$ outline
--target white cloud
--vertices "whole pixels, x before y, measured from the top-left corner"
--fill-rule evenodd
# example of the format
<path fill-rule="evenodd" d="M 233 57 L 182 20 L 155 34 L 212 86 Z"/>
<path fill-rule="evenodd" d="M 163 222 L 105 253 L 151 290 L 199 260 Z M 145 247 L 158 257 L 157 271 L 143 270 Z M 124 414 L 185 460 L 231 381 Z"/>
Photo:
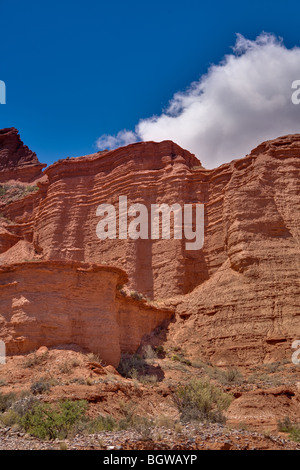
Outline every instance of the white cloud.
<path fill-rule="evenodd" d="M 129 144 L 137 141 L 137 135 L 133 132 L 125 129 L 121 131 L 119 131 L 117 135 L 112 135 L 104 134 L 100 137 L 97 139 L 96 144 L 97 148 L 101 150 L 106 149 L 114 149 L 118 147 L 125 146 Z"/>
<path fill-rule="evenodd" d="M 172 140 L 181 146 L 195 153 L 205 167 L 212 168 L 236 158 L 242 157 L 263 141 L 290 133 L 300 133 L 300 107 L 293 104 L 291 100 L 292 92 L 292 82 L 300 78 L 300 48 L 288 49 L 273 35 L 262 33 L 256 40 L 252 41 L 245 38 L 241 35 L 237 35 L 237 40 L 232 54 L 226 56 L 220 64 L 214 65 L 196 82 L 192 83 L 189 89 L 175 94 L 169 104 L 168 108 L 161 115 L 142 120 L 137 125 L 134 133 L 126 131 L 131 142 L 138 139 L 159 141 Z M 117 139 L 119 135 L 123 136 L 122 132 L 111 139 Z"/>

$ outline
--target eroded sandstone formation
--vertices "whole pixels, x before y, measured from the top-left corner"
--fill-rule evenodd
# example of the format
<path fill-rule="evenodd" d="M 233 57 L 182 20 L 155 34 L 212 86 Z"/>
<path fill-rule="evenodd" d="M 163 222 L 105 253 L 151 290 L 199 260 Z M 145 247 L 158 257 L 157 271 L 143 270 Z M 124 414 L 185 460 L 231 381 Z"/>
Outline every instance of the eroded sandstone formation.
<path fill-rule="evenodd" d="M 8 128 L 0 130 L 0 183 L 12 180 L 24 182 L 32 182 L 42 176 L 42 170 L 46 165 L 40 163 L 35 153 L 31 151 L 28 147 L 24 145 L 20 138 L 18 131 L 14 128 Z"/>
<path fill-rule="evenodd" d="M 118 366 L 121 352 L 136 352 L 144 335 L 152 331 L 165 320 L 170 320 L 173 312 L 150 307 L 142 302 L 117 296 L 117 286 L 127 281 L 127 274 L 118 268 L 73 262 L 64 262 L 42 261 L 36 262 L 15 264 L 0 267 L 0 339 L 5 342 L 8 355 L 25 353 L 36 349 L 43 345 L 47 347 L 76 344 L 84 349 L 98 354 L 105 363 Z"/>
<path fill-rule="evenodd" d="M 45 170 L 48 180 L 39 183 L 40 189 L 39 193 L 9 206 L 6 211 L 6 216 L 17 222 L 16 226 L 10 226 L 10 231 L 16 235 L 23 233 L 24 239 L 31 241 L 42 252 L 45 259 L 62 259 L 110 264 L 122 268 L 128 273 L 131 289 L 141 292 L 150 297 L 163 297 L 189 292 L 203 279 L 202 261 L 198 253 L 186 252 L 184 240 L 99 240 L 96 235 L 96 227 L 99 220 L 96 216 L 97 207 L 104 203 L 113 204 L 117 209 L 120 196 L 125 195 L 128 199 L 128 206 L 134 203 L 142 203 L 147 207 L 150 215 L 151 204 L 165 203 L 170 204 L 178 203 L 182 206 L 186 203 L 195 203 L 197 199 L 204 200 L 204 195 L 196 194 L 192 168 L 200 165 L 196 157 L 170 141 L 159 143 L 137 143 L 109 152 L 59 161 Z"/>
<path fill-rule="evenodd" d="M 300 338 L 300 252 L 299 247 L 300 207 L 300 135 L 291 135 L 261 144 L 247 156 L 213 170 L 205 170 L 194 156 L 170 141 L 138 143 L 112 151 L 59 161 L 45 170 L 45 175 L 39 184 L 39 191 L 5 207 L 3 214 L 10 222 L 0 234 L 0 263 L 14 263 L 25 258 L 96 263 L 122 268 L 128 275 L 130 288 L 155 299 L 164 299 L 166 304 L 176 309 L 178 320 L 169 327 L 168 340 L 181 346 L 194 358 L 204 358 L 220 366 L 253 364 L 291 358 L 291 341 Z M 203 203 L 205 207 L 205 237 L 203 250 L 187 252 L 184 240 L 99 240 L 96 235 L 96 208 L 102 203 L 118 204 L 119 195 L 127 195 L 129 205 L 138 202 L 146 205 L 166 203 L 192 204 Z M 137 343 L 130 334 L 125 334 L 120 343 Z M 134 313 L 128 307 L 120 323 Z"/>
<path fill-rule="evenodd" d="M 233 365 L 238 366 L 277 361 L 285 358 L 291 361 L 293 341 L 300 338 L 300 147 L 300 135 L 283 137 L 261 145 L 244 158 L 222 166 L 210 172 L 208 194 L 206 206 L 206 239 L 203 251 L 208 278 L 189 295 L 177 301 L 177 311 L 181 319 L 172 333 L 173 339 L 187 348 L 194 357 L 204 356 L 214 364 L 221 366 Z M 200 175 L 203 170 L 196 170 Z"/>

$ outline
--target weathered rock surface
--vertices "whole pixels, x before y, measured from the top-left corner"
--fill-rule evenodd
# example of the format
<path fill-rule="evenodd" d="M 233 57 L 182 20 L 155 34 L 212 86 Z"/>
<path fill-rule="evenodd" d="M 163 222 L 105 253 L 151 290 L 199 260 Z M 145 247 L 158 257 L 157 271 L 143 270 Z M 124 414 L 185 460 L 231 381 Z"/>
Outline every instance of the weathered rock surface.
<path fill-rule="evenodd" d="M 14 128 L 0 129 L 0 182 L 5 182 L 12 180 L 26 182 L 31 182 L 42 176 L 42 170 L 46 165 L 40 163 L 35 153 L 31 151 L 28 147 L 24 145 L 20 138 L 18 131 Z"/>
<path fill-rule="evenodd" d="M 169 340 L 183 347 L 194 358 L 204 358 L 219 366 L 244 365 L 274 361 L 291 357 L 291 342 L 300 338 L 300 252 L 299 248 L 300 226 L 300 135 L 290 135 L 262 144 L 247 156 L 213 170 L 205 170 L 195 157 L 171 142 L 133 144 L 116 150 L 56 162 L 44 171 L 47 178 L 39 183 L 39 191 L 5 207 L 4 215 L 13 221 L 0 236 L 2 251 L 0 262 L 5 263 L 23 259 L 22 248 L 32 246 L 34 256 L 45 260 L 78 261 L 111 265 L 124 269 L 128 274 L 130 288 L 156 299 L 163 299 L 177 310 L 177 321 L 169 326 Z M 150 209 L 150 204 L 161 203 L 174 204 L 205 203 L 205 239 L 203 249 L 198 251 L 186 251 L 185 240 L 99 240 L 96 235 L 96 209 L 101 202 L 117 205 L 120 194 L 128 197 L 128 204 L 143 203 Z M 127 333 L 122 341 L 134 341 Z M 123 318 L 134 313 L 129 308 Z"/>
<path fill-rule="evenodd" d="M 72 262 L 47 262 L 24 263 L 0 267 L 0 339 L 6 343 L 7 354 L 21 354 L 37 349 L 42 345 L 47 347 L 61 345 L 76 344 L 85 349 L 98 354 L 106 364 L 119 365 L 120 352 L 135 352 L 139 345 L 143 336 L 153 330 L 165 320 L 172 318 L 172 312 L 145 306 L 143 303 L 117 296 L 117 285 L 127 281 L 126 273 L 118 268 Z M 126 339 L 130 331 L 130 338 Z"/>
<path fill-rule="evenodd" d="M 235 426 L 245 422 L 252 430 L 258 427 L 262 428 L 266 427 L 270 430 L 278 431 L 278 421 L 283 421 L 287 417 L 293 422 L 298 419 L 299 407 L 299 392 L 290 388 L 281 385 L 280 387 L 263 390 L 257 390 L 241 394 L 231 405 L 227 413 L 228 424 Z"/>
<path fill-rule="evenodd" d="M 204 356 L 215 364 L 221 366 L 233 365 L 237 366 L 276 361 L 285 358 L 291 360 L 291 343 L 300 337 L 300 136 L 286 136 L 261 145 L 245 158 L 222 166 L 210 173 L 208 195 L 206 207 L 206 238 L 202 254 L 209 277 L 189 295 L 178 300 L 177 312 L 182 319 L 173 330 L 173 339 L 184 347 L 195 357 Z M 202 174 L 202 170 L 197 170 L 198 175 Z"/>
<path fill-rule="evenodd" d="M 25 239 L 31 241 L 39 247 L 45 259 L 62 259 L 101 263 L 118 266 L 128 273 L 131 288 L 152 298 L 156 296 L 162 297 L 188 292 L 202 280 L 203 274 L 200 261 L 191 253 L 186 255 L 185 240 L 109 240 L 99 240 L 96 235 L 96 227 L 100 219 L 96 214 L 97 207 L 104 203 L 113 204 L 118 210 L 119 196 L 128 196 L 128 208 L 134 203 L 141 203 L 147 206 L 150 218 L 151 204 L 162 203 L 169 204 L 195 202 L 195 193 L 189 181 L 193 176 L 191 168 L 199 163 L 195 157 L 170 141 L 159 143 L 144 143 L 134 144 L 110 152 L 95 154 L 86 157 L 69 159 L 55 163 L 45 170 L 49 182 L 39 183 L 40 189 L 39 193 L 24 199 L 21 206 L 18 200 L 7 208 L 6 215 L 16 221 L 18 225 L 9 229 L 18 236 L 22 232 Z"/>

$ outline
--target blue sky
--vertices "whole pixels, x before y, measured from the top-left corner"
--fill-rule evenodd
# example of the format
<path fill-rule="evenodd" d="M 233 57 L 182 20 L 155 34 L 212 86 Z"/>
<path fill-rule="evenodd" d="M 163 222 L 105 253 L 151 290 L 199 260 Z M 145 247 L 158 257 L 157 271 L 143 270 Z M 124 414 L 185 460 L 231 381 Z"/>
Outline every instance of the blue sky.
<path fill-rule="evenodd" d="M 135 1 L 54 0 L 48 1 L 33 0 L 21 1 L 0 0 L 0 80 L 5 81 L 7 89 L 7 105 L 0 105 L 0 128 L 13 126 L 19 129 L 23 141 L 36 152 L 41 162 L 50 163 L 60 158 L 83 155 L 97 150 L 95 142 L 103 134 L 114 134 L 123 129 L 133 130 L 139 121 L 161 113 L 176 92 L 184 90 L 208 70 L 210 65 L 219 63 L 226 54 L 231 54 L 238 33 L 253 41 L 263 30 L 282 37 L 287 48 L 300 46 L 299 27 L 300 6 L 298 1 L 216 1 L 212 2 L 164 0 L 147 2 Z"/>

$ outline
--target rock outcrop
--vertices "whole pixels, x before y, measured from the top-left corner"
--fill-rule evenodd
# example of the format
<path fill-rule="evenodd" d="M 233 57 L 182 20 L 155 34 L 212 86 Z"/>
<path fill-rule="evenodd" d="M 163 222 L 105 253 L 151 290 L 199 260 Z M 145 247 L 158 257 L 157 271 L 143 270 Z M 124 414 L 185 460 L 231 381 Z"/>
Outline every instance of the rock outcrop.
<path fill-rule="evenodd" d="M 42 176 L 42 170 L 46 165 L 40 163 L 35 153 L 31 151 L 28 147 L 24 145 L 20 138 L 18 131 L 14 128 L 8 128 L 0 130 L 0 183 L 9 181 L 10 180 L 25 182 L 31 182 L 36 180 Z"/>
<path fill-rule="evenodd" d="M 177 300 L 177 312 L 181 319 L 172 333 L 173 340 L 189 350 L 194 357 L 204 357 L 219 366 L 239 366 L 277 361 L 285 358 L 291 361 L 292 351 L 292 342 L 300 338 L 300 159 L 300 135 L 284 137 L 262 144 L 243 159 L 234 161 L 210 172 L 206 208 L 206 238 L 202 255 L 207 269 L 208 278 L 189 295 Z M 200 168 L 199 176 L 204 172 Z"/>
<path fill-rule="evenodd" d="M 118 267 L 127 272 L 130 288 L 155 299 L 165 299 L 165 304 L 177 310 L 177 321 L 170 325 L 168 340 L 184 348 L 192 358 L 204 358 L 219 366 L 246 365 L 291 358 L 291 341 L 300 338 L 300 246 L 300 135 L 291 135 L 261 144 L 246 157 L 221 166 L 214 170 L 205 170 L 194 156 L 170 141 L 137 143 L 116 150 L 60 161 L 47 168 L 39 185 L 39 191 L 4 207 L 3 215 L 11 221 L 0 234 L 1 248 L 0 262 L 9 263 L 26 258 L 31 248 L 33 258 L 46 260 L 86 262 Z M 99 240 L 96 235 L 97 218 L 96 209 L 100 203 L 110 203 L 117 207 L 119 195 L 127 196 L 128 204 L 143 203 L 150 210 L 151 204 L 192 204 L 203 203 L 205 207 L 205 236 L 203 249 L 198 251 L 186 251 L 185 240 L 118 240 Z M 124 350 L 130 342 L 136 346 L 137 340 L 126 333 L 121 340 Z M 127 308 L 121 323 L 132 314 Z"/>
<path fill-rule="evenodd" d="M 131 289 L 141 292 L 150 297 L 164 297 L 191 291 L 203 279 L 202 262 L 192 252 L 186 253 L 185 240 L 118 240 L 99 240 L 96 235 L 96 227 L 100 219 L 96 215 L 97 206 L 107 202 L 118 208 L 119 196 L 128 196 L 128 207 L 135 203 L 143 203 L 151 213 L 151 204 L 165 203 L 170 204 L 177 203 L 182 206 L 186 203 L 194 203 L 197 199 L 204 200 L 204 195 L 196 194 L 192 167 L 201 165 L 196 157 L 170 141 L 160 143 L 137 143 L 113 151 L 59 161 L 45 170 L 48 180 L 39 183 L 40 189 L 39 193 L 9 206 L 5 212 L 7 217 L 17 222 L 16 227 L 10 226 L 10 230 L 18 236 L 23 233 L 24 238 L 39 247 L 45 259 L 82 261 L 96 263 L 104 263 L 120 267 L 128 273 Z"/>
<path fill-rule="evenodd" d="M 162 310 L 148 306 L 142 302 L 127 299 L 117 295 L 117 286 L 127 281 L 127 274 L 118 268 L 72 262 L 57 262 L 48 261 L 16 264 L 0 267 L 0 339 L 5 342 L 8 355 L 23 354 L 37 349 L 42 345 L 49 347 L 54 346 L 76 344 L 87 351 L 91 351 L 98 354 L 105 363 L 118 366 L 121 352 L 135 352 L 145 334 L 149 333 L 166 320 L 170 320 L 173 314 L 170 310 Z"/>

